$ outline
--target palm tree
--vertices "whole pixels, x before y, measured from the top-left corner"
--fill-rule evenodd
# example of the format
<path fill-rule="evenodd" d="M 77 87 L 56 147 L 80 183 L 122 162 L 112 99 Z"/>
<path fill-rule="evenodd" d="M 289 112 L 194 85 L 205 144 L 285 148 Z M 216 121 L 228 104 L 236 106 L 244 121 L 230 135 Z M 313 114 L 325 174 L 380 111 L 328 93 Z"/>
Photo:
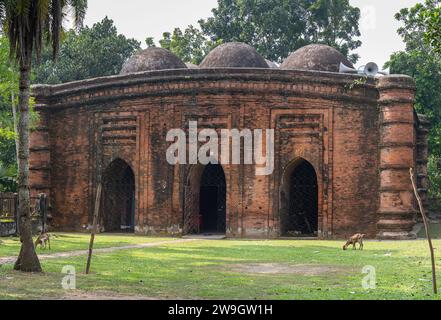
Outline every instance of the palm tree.
<path fill-rule="evenodd" d="M 0 0 L 0 27 L 9 39 L 11 51 L 11 58 L 15 59 L 19 67 L 19 95 L 18 108 L 19 112 L 18 131 L 19 153 L 18 186 L 19 206 L 18 210 L 21 227 L 21 248 L 19 256 L 13 269 L 26 272 L 38 272 L 42 271 L 32 240 L 30 209 L 29 174 L 29 110 L 30 88 L 30 77 L 33 56 L 39 57 L 44 39 L 52 45 L 54 59 L 58 53 L 63 21 L 66 17 L 66 12 L 72 12 L 74 17 L 74 23 L 77 28 L 81 27 L 87 8 L 87 0 Z"/>

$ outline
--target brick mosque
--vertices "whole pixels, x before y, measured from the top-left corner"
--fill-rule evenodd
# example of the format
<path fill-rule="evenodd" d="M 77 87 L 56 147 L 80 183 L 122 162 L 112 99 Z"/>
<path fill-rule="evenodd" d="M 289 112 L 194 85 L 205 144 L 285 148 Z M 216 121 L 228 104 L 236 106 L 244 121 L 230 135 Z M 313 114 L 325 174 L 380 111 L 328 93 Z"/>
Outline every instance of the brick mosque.
<path fill-rule="evenodd" d="M 266 60 L 252 47 L 239 43 L 228 43 L 215 48 L 199 66 L 187 65 L 171 52 L 158 48 L 149 48 L 137 54 L 127 61 L 119 75 L 50 86 L 37 85 L 32 88 L 40 121 L 31 134 L 30 181 L 32 198 L 42 193 L 50 195 L 50 228 L 60 231 L 84 231 L 92 222 L 96 190 L 100 182 L 103 186 L 100 216 L 100 224 L 105 232 L 133 232 L 139 234 L 179 236 L 197 234 L 222 234 L 234 238 L 277 238 L 292 237 L 343 238 L 358 232 L 365 233 L 371 238 L 388 239 L 406 239 L 414 237 L 412 231 L 417 219 L 416 205 L 409 173 L 410 166 L 416 168 L 420 191 L 424 198 L 427 187 L 427 152 L 428 122 L 414 110 L 415 86 L 412 78 L 400 75 L 373 77 L 339 73 L 340 62 L 352 68 L 351 63 L 335 49 L 322 45 L 309 45 L 294 52 L 279 66 Z M 170 144 L 166 139 L 167 131 L 177 128 L 188 130 L 189 121 L 197 121 L 199 129 L 275 129 L 274 174 L 257 177 L 254 165 L 226 165 L 216 164 L 170 165 L 166 160 L 166 152 Z"/>

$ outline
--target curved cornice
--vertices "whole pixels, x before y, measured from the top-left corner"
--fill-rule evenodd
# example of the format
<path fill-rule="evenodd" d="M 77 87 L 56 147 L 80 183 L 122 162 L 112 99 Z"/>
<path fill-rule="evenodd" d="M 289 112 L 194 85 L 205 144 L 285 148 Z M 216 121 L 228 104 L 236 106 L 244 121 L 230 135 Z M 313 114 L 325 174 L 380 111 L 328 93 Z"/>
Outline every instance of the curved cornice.
<path fill-rule="evenodd" d="M 378 99 L 377 80 L 359 76 L 327 72 L 289 70 L 271 69 L 243 69 L 239 68 L 229 69 L 202 69 L 168 70 L 146 72 L 91 79 L 58 85 L 37 85 L 32 87 L 33 96 L 37 99 L 37 107 L 61 108 L 103 102 L 107 100 L 130 99 L 152 96 L 171 97 L 178 95 L 193 95 L 199 93 L 215 94 L 219 93 L 254 94 L 277 94 L 283 96 L 295 96 L 359 102 L 375 103 Z"/>

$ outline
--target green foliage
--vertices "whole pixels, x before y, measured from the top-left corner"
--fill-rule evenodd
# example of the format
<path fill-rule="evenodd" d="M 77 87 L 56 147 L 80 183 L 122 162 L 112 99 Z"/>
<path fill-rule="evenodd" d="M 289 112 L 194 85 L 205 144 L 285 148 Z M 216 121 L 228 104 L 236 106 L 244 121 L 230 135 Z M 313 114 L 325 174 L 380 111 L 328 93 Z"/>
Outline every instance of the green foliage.
<path fill-rule="evenodd" d="M 429 144 L 431 163 L 429 166 L 429 174 L 431 182 L 431 187 L 430 192 L 432 196 L 441 195 L 441 185 L 439 182 L 439 174 L 437 166 L 434 165 L 435 158 L 441 158 L 441 56 L 440 52 L 436 49 L 435 42 L 428 42 L 425 40 L 429 31 L 429 27 L 425 17 L 430 12 L 438 5 L 438 1 L 429 0 L 422 4 L 418 4 L 411 8 L 407 8 L 403 9 L 395 16 L 397 20 L 403 23 L 403 27 L 398 30 L 399 35 L 402 37 L 406 45 L 405 51 L 397 52 L 392 55 L 385 67 L 390 67 L 392 73 L 405 74 L 414 77 L 417 86 L 416 103 L 416 112 L 426 115 L 431 123 L 431 129 L 429 139 Z"/>
<path fill-rule="evenodd" d="M 159 42 L 162 48 L 169 50 L 179 56 L 183 61 L 195 64 L 199 64 L 210 51 L 223 42 L 221 41 L 212 41 L 206 38 L 200 30 L 191 25 L 183 31 L 179 28 L 175 28 L 172 34 L 168 32 L 163 33 L 163 37 Z M 147 37 L 146 42 L 148 46 L 151 46 L 153 39 Z"/>
<path fill-rule="evenodd" d="M 423 3 L 419 3 L 411 8 L 405 8 L 395 15 L 395 18 L 399 21 L 403 23 L 403 27 L 398 29 L 398 33 L 403 37 L 407 50 L 418 49 L 424 49 L 438 53 L 441 53 L 441 13 L 440 0 L 427 0 Z"/>
<path fill-rule="evenodd" d="M 153 37 L 147 37 L 145 41 L 148 48 L 152 47 L 156 47 L 156 45 Z"/>
<path fill-rule="evenodd" d="M 359 78 L 354 80 L 350 83 L 344 86 L 347 91 L 352 91 L 354 88 L 362 86 L 366 84 L 367 80 L 367 78 L 365 77 L 361 77 Z"/>
<path fill-rule="evenodd" d="M 429 176 L 431 183 L 431 189 L 428 191 L 430 192 L 429 196 L 434 199 L 441 199 L 441 171 L 439 170 L 441 166 L 441 161 L 437 158 L 433 156 L 432 155 L 429 159 L 428 170 L 429 168 Z"/>
<path fill-rule="evenodd" d="M 422 21 L 422 22 L 426 27 L 424 34 L 424 39 L 428 45 L 434 49 L 437 53 L 441 54 L 441 8 L 439 0 L 427 0 L 421 11 L 419 17 Z"/>
<path fill-rule="evenodd" d="M 353 50 L 361 46 L 361 41 L 355 39 L 360 36 L 359 26 L 360 10 L 351 6 L 348 0 L 218 0 L 218 7 L 212 10 L 213 17 L 199 20 L 199 28 L 190 26 L 183 31 L 177 27 L 172 34 L 167 31 L 159 42 L 162 47 L 169 49 L 187 62 L 199 63 L 210 50 L 219 45 L 226 42 L 237 41 L 246 43 L 256 48 L 261 55 L 275 62 L 280 62 L 292 52 L 305 45 L 313 43 L 321 43 L 335 47 L 354 62 L 358 60 L 358 55 L 349 53 Z M 150 37 L 146 39 L 147 46 L 154 46 L 154 39 Z"/>
<path fill-rule="evenodd" d="M 140 49 L 140 43 L 134 39 L 129 39 L 118 33 L 113 21 L 106 17 L 100 22 L 95 24 L 91 27 L 83 27 L 79 32 L 72 30 L 65 33 L 60 48 L 58 60 L 53 62 L 51 49 L 47 47 L 42 51 L 41 62 L 34 70 L 36 75 L 35 83 L 56 84 L 97 77 L 114 75 L 119 73 L 124 62 L 136 51 Z"/>
<path fill-rule="evenodd" d="M 17 170 L 16 166 L 14 166 L 4 167 L 0 161 L 0 192 L 16 192 L 17 188 Z"/>
<path fill-rule="evenodd" d="M 429 143 L 432 154 L 441 157 L 441 92 L 439 89 L 441 86 L 441 60 L 435 55 L 424 49 L 412 49 L 405 52 L 394 53 L 387 64 L 391 69 L 391 73 L 404 74 L 411 76 L 415 79 L 417 87 L 416 102 L 416 108 L 417 112 L 426 115 L 431 122 L 432 126 Z"/>
<path fill-rule="evenodd" d="M 362 43 L 354 38 L 360 36 L 359 26 L 360 10 L 351 6 L 348 0 L 219 0 L 217 8 L 213 9 L 213 16 L 205 20 L 200 20 L 200 25 L 204 33 L 214 41 L 221 40 L 225 42 L 236 41 L 248 43 L 257 49 L 260 54 L 273 61 L 280 62 L 293 51 L 305 45 L 312 43 L 321 43 L 333 46 L 348 56 L 350 51 L 359 47 Z M 351 55 L 350 57 L 354 62 L 358 59 L 358 55 Z"/>
<path fill-rule="evenodd" d="M 0 36 L 0 192 L 12 191 L 16 191 L 16 152 L 15 143 L 16 135 L 14 131 L 14 126 L 12 112 L 12 99 L 14 98 L 16 104 L 16 98 L 18 95 L 18 74 L 16 66 L 9 58 L 9 43 L 7 38 L 3 36 Z"/>
<path fill-rule="evenodd" d="M 11 99 L 11 93 L 18 94 L 18 70 L 16 64 L 10 59 L 9 55 L 10 51 L 9 42 L 7 38 L 0 33 L 0 96 L 5 99 Z"/>
<path fill-rule="evenodd" d="M 16 166 L 16 154 L 15 141 L 16 135 L 12 128 L 5 127 L 7 128 L 0 128 L 0 166 Z M 2 112 L 0 110 L 0 115 Z M 5 120 L 1 122 L 6 122 Z M 4 125 L 1 123 L 2 127 Z"/>

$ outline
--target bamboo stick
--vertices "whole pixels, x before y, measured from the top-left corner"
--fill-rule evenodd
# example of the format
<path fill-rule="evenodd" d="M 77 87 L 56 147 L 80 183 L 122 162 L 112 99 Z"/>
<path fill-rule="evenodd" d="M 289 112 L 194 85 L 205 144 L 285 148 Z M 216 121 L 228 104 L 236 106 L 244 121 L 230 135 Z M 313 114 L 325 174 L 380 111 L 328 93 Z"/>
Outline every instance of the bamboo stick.
<path fill-rule="evenodd" d="M 430 234 L 430 231 L 428 222 L 422 202 L 420 195 L 419 195 L 416 182 L 413 168 L 410 168 L 410 173 L 412 184 L 416 198 L 417 199 L 420 210 L 422 216 L 429 245 L 431 255 L 432 265 L 432 278 L 433 290 L 434 294 L 437 294 L 437 290 L 436 267 L 434 251 L 434 250 Z"/>
<path fill-rule="evenodd" d="M 92 228 L 90 241 L 89 245 L 89 249 L 87 262 L 86 269 L 86 274 L 90 274 L 90 270 L 91 260 L 93 252 L 93 248 L 96 232 L 97 234 L 97 226 L 98 222 L 100 205 L 101 202 L 102 186 L 101 182 L 98 186 L 96 196 L 94 212 L 93 220 L 93 224 Z"/>

